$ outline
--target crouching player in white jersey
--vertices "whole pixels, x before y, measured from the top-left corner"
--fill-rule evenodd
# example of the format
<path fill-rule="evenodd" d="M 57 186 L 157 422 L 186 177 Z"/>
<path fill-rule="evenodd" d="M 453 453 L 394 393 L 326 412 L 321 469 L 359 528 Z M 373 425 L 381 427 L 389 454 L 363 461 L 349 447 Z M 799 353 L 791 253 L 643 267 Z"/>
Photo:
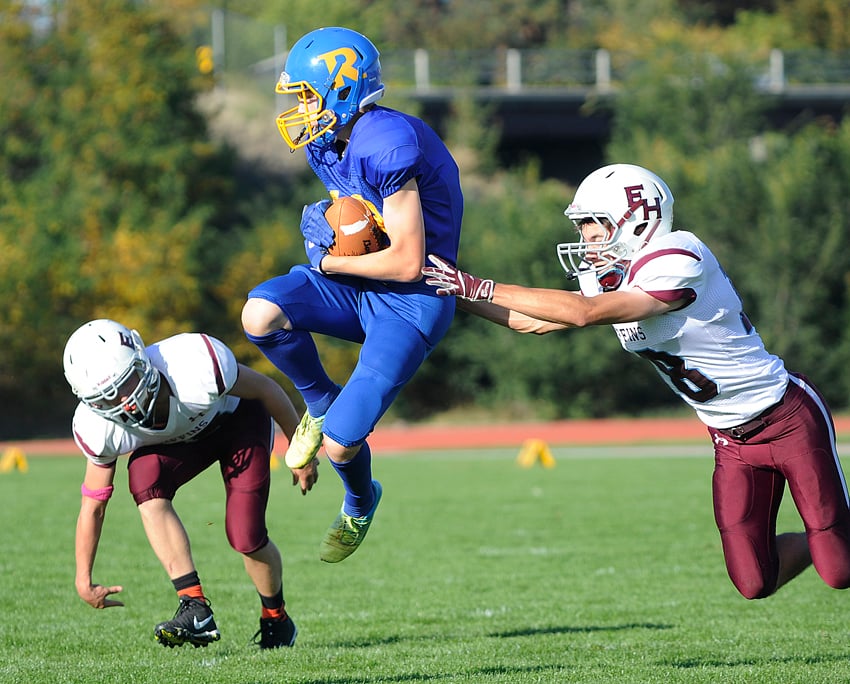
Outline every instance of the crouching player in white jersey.
<path fill-rule="evenodd" d="M 805 376 L 787 371 L 782 360 L 766 351 L 761 339 L 743 311 L 736 291 L 709 248 L 692 233 L 672 230 L 672 196 L 666 184 L 656 175 L 638 166 L 617 163 L 594 171 L 581 183 L 565 214 L 576 224 L 581 240 L 557 245 L 560 262 L 569 275 L 578 278 L 583 293 L 509 285 L 477 278 L 435 257 L 423 272 L 439 294 L 462 297 L 461 308 L 514 330 L 542 334 L 566 328 L 612 324 L 624 348 L 650 361 L 670 387 L 694 409 L 712 437 L 715 455 L 713 482 L 714 511 L 729 575 L 739 592 L 748 599 L 766 598 L 813 563 L 821 578 L 834 589 L 850 587 L 850 512 L 847 489 L 836 451 L 833 420 L 823 397 Z M 777 514 L 786 481 L 805 526 L 805 533 L 775 534 Z"/>
<path fill-rule="evenodd" d="M 148 540 L 171 580 L 180 601 L 175 617 L 155 626 L 154 636 L 162 645 L 172 647 L 190 643 L 199 648 L 221 638 L 194 564 L 187 534 L 171 503 L 178 489 L 213 464 L 218 462 L 226 493 L 225 530 L 230 545 L 243 555 L 245 569 L 260 596 L 261 608 L 260 628 L 255 637 L 261 649 L 293 646 L 298 631 L 284 608 L 281 553 L 268 536 L 265 517 L 270 485 L 270 462 L 275 420 L 290 440 L 300 419 L 290 400 L 276 382 L 237 362 L 231 350 L 220 341 L 205 334 L 179 334 L 145 347 L 138 333 L 113 320 L 101 319 L 87 322 L 70 336 L 64 351 L 64 374 L 80 401 L 73 418 L 74 439 L 87 458 L 75 543 L 77 591 L 82 599 L 97 609 L 124 604 L 110 597 L 124 588 L 93 583 L 92 572 L 119 455 L 130 454 L 128 466 L 129 488 L 138 507 Z M 292 472 L 292 480 L 306 495 L 318 478 L 317 459 Z"/>

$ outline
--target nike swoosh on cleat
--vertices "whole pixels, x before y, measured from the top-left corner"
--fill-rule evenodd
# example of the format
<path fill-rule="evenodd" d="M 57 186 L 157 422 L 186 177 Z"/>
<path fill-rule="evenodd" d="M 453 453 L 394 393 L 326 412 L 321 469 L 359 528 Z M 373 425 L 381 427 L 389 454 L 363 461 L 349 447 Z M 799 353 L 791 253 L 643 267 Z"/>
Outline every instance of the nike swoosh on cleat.
<path fill-rule="evenodd" d="M 200 630 L 204 628 L 211 621 L 213 616 L 211 615 L 199 622 L 196 616 L 193 618 L 195 630 Z"/>

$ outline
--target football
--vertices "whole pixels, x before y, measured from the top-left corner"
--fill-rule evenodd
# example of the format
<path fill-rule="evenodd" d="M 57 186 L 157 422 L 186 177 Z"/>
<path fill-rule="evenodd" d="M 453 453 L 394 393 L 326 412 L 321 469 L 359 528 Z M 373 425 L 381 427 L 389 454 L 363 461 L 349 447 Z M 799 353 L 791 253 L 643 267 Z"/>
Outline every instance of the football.
<path fill-rule="evenodd" d="M 325 216 L 334 232 L 335 240 L 328 250 L 329 254 L 335 256 L 358 256 L 379 251 L 390 245 L 388 237 L 367 204 L 356 198 L 348 196 L 343 196 L 333 201 L 325 212 Z"/>

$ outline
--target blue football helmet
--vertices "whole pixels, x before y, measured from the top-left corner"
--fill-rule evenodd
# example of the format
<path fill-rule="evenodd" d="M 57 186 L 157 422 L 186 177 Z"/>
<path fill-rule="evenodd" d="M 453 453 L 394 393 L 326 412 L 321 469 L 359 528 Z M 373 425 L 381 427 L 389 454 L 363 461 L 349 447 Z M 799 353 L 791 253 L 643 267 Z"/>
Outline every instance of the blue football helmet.
<path fill-rule="evenodd" d="M 298 104 L 279 115 L 276 120 L 280 133 L 291 149 L 295 150 L 317 139 L 325 145 L 335 141 L 337 131 L 348 123 L 357 112 L 380 99 L 384 94 L 378 50 L 365 36 L 347 28 L 327 27 L 315 30 L 300 38 L 290 49 L 284 68 L 276 87 L 276 93 L 296 95 Z"/>

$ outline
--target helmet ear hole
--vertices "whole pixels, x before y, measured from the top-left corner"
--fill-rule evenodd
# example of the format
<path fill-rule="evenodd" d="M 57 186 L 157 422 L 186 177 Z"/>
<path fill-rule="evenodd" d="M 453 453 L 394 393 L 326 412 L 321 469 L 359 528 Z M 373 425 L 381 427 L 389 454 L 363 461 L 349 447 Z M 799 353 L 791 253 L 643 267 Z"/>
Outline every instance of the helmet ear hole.
<path fill-rule="evenodd" d="M 648 221 L 643 223 L 635 227 L 633 232 L 635 236 L 640 236 L 646 229 L 648 225 Z"/>
<path fill-rule="evenodd" d="M 339 91 L 338 96 L 338 101 L 347 101 L 351 93 L 351 87 L 345 87 Z"/>

